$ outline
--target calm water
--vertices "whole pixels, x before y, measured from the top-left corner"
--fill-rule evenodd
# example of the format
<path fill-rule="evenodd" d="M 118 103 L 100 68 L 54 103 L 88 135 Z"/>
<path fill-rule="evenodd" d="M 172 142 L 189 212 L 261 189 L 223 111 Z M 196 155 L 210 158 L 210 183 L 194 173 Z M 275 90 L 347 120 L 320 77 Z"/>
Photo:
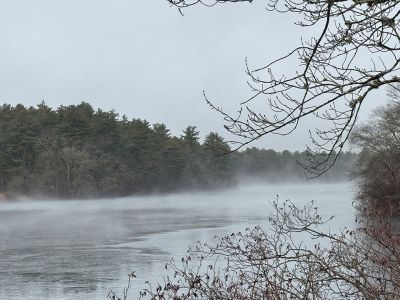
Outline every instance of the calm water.
<path fill-rule="evenodd" d="M 352 194 L 350 186 L 345 184 L 300 184 L 298 185 L 250 185 L 229 191 L 205 193 L 83 201 L 31 201 L 12 203 L 0 203 L 0 299 L 105 299 L 110 288 L 119 291 L 125 285 L 128 271 L 135 270 L 138 276 L 135 284 L 137 288 L 144 287 L 145 280 L 158 281 L 163 277 L 165 263 L 172 257 L 183 255 L 189 246 L 195 244 L 197 240 L 210 241 L 215 234 L 219 235 L 242 229 L 248 225 L 264 223 L 270 209 L 269 202 L 275 199 L 278 193 L 282 200 L 288 198 L 298 205 L 310 200 L 316 200 L 322 215 L 332 215 L 336 217 L 330 226 L 334 228 L 352 225 L 354 212 L 351 203 Z M 136 299 L 138 289 L 131 291 L 131 299 Z"/>

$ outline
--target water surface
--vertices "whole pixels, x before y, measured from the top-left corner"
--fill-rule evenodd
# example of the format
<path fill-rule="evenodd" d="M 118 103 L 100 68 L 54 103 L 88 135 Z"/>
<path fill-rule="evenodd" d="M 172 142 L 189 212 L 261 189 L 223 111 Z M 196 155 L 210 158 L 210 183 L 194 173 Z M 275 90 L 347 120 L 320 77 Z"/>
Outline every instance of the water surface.
<path fill-rule="evenodd" d="M 271 208 L 269 203 L 279 195 L 280 199 L 290 199 L 298 205 L 311 200 L 316 200 L 322 215 L 334 215 L 336 219 L 329 225 L 334 229 L 353 224 L 352 194 L 349 184 L 294 184 L 292 185 L 248 185 L 227 191 L 177 194 L 162 196 L 157 196 L 94 200 L 48 201 L 39 200 L 0 204 L 0 299 L 50 299 L 54 300 L 69 299 L 105 299 L 109 289 L 121 290 L 125 283 L 128 271 L 135 270 L 138 277 L 135 282 L 136 287 L 131 294 L 131 299 L 136 299 L 137 290 L 144 286 L 145 280 L 156 281 L 162 279 L 165 264 L 170 258 L 184 255 L 188 247 L 195 244 L 197 240 L 210 241 L 213 236 L 240 230 L 250 225 L 263 224 Z"/>

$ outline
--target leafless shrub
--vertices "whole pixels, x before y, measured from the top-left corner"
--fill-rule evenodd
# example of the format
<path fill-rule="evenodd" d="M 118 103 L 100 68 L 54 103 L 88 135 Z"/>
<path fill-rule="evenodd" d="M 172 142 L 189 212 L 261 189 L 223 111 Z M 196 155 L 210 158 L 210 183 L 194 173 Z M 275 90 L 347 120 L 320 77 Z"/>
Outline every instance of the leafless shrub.
<path fill-rule="evenodd" d="M 135 278 L 136 278 L 135 271 L 133 271 L 128 274 L 128 282 L 126 287 L 124 287 L 123 292 L 122 298 L 123 300 L 127 300 L 128 294 L 128 292 L 132 285 L 132 279 Z M 107 296 L 108 299 L 113 300 L 121 300 L 121 299 L 115 291 L 111 290 L 110 290 Z"/>
<path fill-rule="evenodd" d="M 286 200 L 281 206 L 275 201 L 273 214 L 268 219 L 268 225 L 265 229 L 259 226 L 248 228 L 243 232 L 234 233 L 220 238 L 216 237 L 216 243 L 211 245 L 200 243 L 178 262 L 172 259 L 165 267 L 172 273 L 166 277 L 164 284 L 149 288 L 141 292 L 141 297 L 155 300 L 168 299 L 180 300 L 195 299 L 236 299 L 240 300 L 275 299 L 400 299 L 400 235 L 395 231 L 387 219 L 356 219 L 356 229 L 346 229 L 333 234 L 328 230 L 321 230 L 331 218 L 322 218 L 313 202 L 301 208 Z"/>

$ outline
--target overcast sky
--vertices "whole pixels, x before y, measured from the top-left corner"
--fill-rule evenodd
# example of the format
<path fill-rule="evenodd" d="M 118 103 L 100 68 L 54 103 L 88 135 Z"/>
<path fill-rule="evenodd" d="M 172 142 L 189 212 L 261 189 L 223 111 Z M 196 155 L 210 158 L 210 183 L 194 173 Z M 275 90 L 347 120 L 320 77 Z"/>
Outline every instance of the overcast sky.
<path fill-rule="evenodd" d="M 114 109 L 121 115 L 125 114 L 130 118 L 143 118 L 152 123 L 163 122 L 178 136 L 187 125 L 196 125 L 203 135 L 211 131 L 224 133 L 222 118 L 207 106 L 202 96 L 203 89 L 217 105 L 236 112 L 238 103 L 251 94 L 246 84 L 244 60 L 246 56 L 253 66 L 260 66 L 286 52 L 300 43 L 301 32 L 289 17 L 266 12 L 264 0 L 251 3 L 223 5 L 212 8 L 197 7 L 186 10 L 184 18 L 164 0 L 34 0 L 0 1 L 0 102 L 14 104 L 35 105 L 44 100 L 52 107 L 79 103 L 86 100 L 96 108 Z M 256 145 L 277 149 L 305 149 L 307 130 L 312 124 L 307 121 L 298 132 L 288 138 L 267 137 Z M 363 119 L 385 97 L 382 91 L 374 99 L 370 99 L 363 112 Z"/>

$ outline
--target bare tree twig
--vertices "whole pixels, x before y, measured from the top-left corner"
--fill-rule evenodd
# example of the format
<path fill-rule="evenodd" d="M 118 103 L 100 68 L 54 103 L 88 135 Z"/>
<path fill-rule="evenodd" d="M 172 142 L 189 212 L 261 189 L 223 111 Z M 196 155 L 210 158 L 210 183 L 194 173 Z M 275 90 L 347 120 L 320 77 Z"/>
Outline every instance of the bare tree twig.
<path fill-rule="evenodd" d="M 302 0 L 298 1 L 288 0 L 270 0 L 267 4 L 268 10 L 283 13 L 296 13 L 302 18 L 297 22 L 298 26 L 320 28 L 320 23 L 324 24 L 319 35 L 307 41 L 302 41 L 300 46 L 281 57 L 264 66 L 252 68 L 246 63 L 249 87 L 254 95 L 241 102 L 238 116 L 232 116 L 207 99 L 208 104 L 223 116 L 226 122 L 225 129 L 238 137 L 235 150 L 239 149 L 269 134 L 288 135 L 298 128 L 299 122 L 310 116 L 324 121 L 325 127 L 317 128 L 310 132 L 311 143 L 308 147 L 308 160 L 300 163 L 305 169 L 309 177 L 316 177 L 327 171 L 335 162 L 337 156 L 342 150 L 357 119 L 361 106 L 372 91 L 399 82 L 399 59 L 400 49 L 399 22 L 400 6 L 398 0 Z M 182 9 L 195 5 L 213 6 L 219 4 L 237 2 L 252 2 L 241 0 L 212 0 L 208 1 L 194 0 L 168 0 L 171 5 Z M 292 74 L 280 74 L 282 64 L 297 58 L 298 67 L 294 67 Z M 267 102 L 270 109 L 264 112 L 259 112 L 251 107 L 252 103 L 260 98 Z"/>

